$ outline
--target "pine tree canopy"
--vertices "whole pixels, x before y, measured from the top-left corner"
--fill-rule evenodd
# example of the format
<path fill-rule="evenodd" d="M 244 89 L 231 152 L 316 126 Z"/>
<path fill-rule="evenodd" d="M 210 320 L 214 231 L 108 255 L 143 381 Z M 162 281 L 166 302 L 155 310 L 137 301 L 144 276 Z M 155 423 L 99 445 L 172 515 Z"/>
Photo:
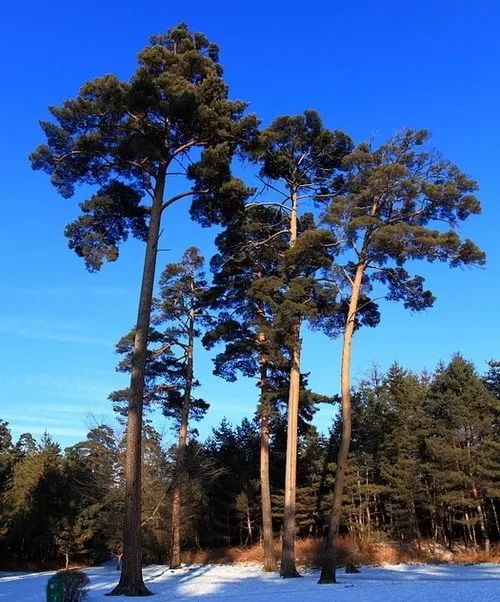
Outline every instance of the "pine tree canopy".
<path fill-rule="evenodd" d="M 255 116 L 244 116 L 246 102 L 229 100 L 216 47 L 204 35 L 190 32 L 184 23 L 163 34 L 155 36 L 139 54 L 137 69 L 128 82 L 106 74 L 83 85 L 76 97 L 50 109 L 53 120 L 40 122 L 47 140 L 30 155 L 32 166 L 49 174 L 53 184 L 63 197 L 72 197 L 77 184 L 97 185 L 100 191 L 81 205 L 82 215 L 65 229 L 70 247 L 83 257 L 89 270 L 99 270 L 103 261 L 117 260 L 119 243 L 129 235 L 144 239 L 149 205 L 140 205 L 142 199 L 153 196 L 158 178 L 186 178 L 192 182 L 186 190 L 163 201 L 165 206 L 188 195 L 192 197 L 191 214 L 205 225 L 225 219 L 233 214 L 247 193 L 245 186 L 231 175 L 230 163 L 237 147 L 246 141 L 256 124 Z"/>

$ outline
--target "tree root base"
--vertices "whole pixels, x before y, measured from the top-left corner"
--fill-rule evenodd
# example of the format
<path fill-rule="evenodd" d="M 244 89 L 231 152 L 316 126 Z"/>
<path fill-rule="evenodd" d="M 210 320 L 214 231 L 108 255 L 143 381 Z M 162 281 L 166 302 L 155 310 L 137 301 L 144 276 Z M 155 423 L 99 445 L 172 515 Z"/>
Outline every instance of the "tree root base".
<path fill-rule="evenodd" d="M 105 595 L 109 597 L 114 596 L 142 597 L 154 595 L 151 591 L 147 589 L 145 585 L 135 586 L 127 586 L 118 584 L 113 590 Z"/>

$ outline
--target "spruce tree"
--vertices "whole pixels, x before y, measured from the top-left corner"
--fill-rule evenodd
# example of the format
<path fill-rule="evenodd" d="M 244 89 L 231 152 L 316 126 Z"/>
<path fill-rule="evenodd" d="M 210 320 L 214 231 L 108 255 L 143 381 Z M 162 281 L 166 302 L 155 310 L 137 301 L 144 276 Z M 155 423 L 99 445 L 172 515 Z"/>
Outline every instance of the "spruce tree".
<path fill-rule="evenodd" d="M 474 515 L 486 553 L 489 553 L 490 539 L 487 516 L 487 500 L 500 497 L 500 484 L 498 478 L 500 471 L 500 447 L 495 430 L 495 422 L 500 414 L 500 403 L 487 389 L 471 363 L 467 362 L 459 355 L 455 355 L 447 366 L 441 366 L 431 383 L 427 403 L 427 411 L 433 422 L 433 432 L 426 439 L 427 453 L 430 461 L 428 467 L 434 488 L 438 495 L 437 503 L 443 506 L 452 524 L 460 520 L 468 522 L 464 512 Z M 449 540 L 453 536 L 452 525 L 442 527 L 444 532 L 447 527 Z"/>

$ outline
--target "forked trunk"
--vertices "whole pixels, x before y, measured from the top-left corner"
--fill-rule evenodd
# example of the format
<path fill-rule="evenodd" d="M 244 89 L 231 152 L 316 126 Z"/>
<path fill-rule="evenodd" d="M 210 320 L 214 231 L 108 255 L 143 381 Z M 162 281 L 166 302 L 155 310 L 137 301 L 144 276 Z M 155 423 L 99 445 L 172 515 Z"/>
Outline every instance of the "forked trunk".
<path fill-rule="evenodd" d="M 184 482 L 184 468 L 188 429 L 189 414 L 193 381 L 194 339 L 194 325 L 195 317 L 193 308 L 191 308 L 189 317 L 187 357 L 186 376 L 186 382 L 181 412 L 181 420 L 179 432 L 178 449 L 176 461 L 175 484 L 173 493 L 171 546 L 170 569 L 178 568 L 181 563 L 181 527 L 182 505 L 182 490 Z"/>
<path fill-rule="evenodd" d="M 261 422 L 260 445 L 260 481 L 261 489 L 262 531 L 264 554 L 264 559 L 263 570 L 267 572 L 274 571 L 276 563 L 274 551 L 271 498 L 269 468 L 269 417 L 270 411 L 267 393 L 267 358 L 262 354 L 260 361 L 260 385 L 261 393 L 260 414 Z M 264 334 L 260 332 L 259 341 L 264 341 Z"/>
<path fill-rule="evenodd" d="M 360 263 L 357 268 L 352 285 L 352 289 L 343 341 L 341 371 L 342 433 L 336 468 L 332 507 L 330 516 L 328 533 L 326 538 L 321 572 L 319 583 L 336 583 L 336 569 L 338 545 L 338 535 L 344 482 L 351 437 L 351 419 L 350 374 L 352 343 L 359 298 L 364 271 L 366 264 Z"/>
<path fill-rule="evenodd" d="M 144 383 L 148 338 L 153 291 L 165 182 L 165 169 L 161 168 L 157 178 L 153 203 L 151 209 L 149 230 L 145 256 L 132 360 L 130 391 L 127 419 L 125 467 L 125 498 L 122 565 L 119 583 L 108 595 L 113 596 L 144 596 L 152 594 L 143 583 L 141 560 L 141 494 L 142 432 Z"/>
<path fill-rule="evenodd" d="M 300 577 L 295 566 L 295 529 L 296 485 L 298 420 L 300 385 L 300 353 L 301 349 L 300 332 L 300 322 L 297 322 L 294 327 L 291 355 L 291 361 L 288 406 L 285 487 L 282 551 L 280 574 L 282 578 L 289 578 Z M 298 195 L 296 190 L 291 190 L 291 196 L 292 204 L 290 218 L 290 248 L 294 247 L 297 239 L 298 205 Z"/>

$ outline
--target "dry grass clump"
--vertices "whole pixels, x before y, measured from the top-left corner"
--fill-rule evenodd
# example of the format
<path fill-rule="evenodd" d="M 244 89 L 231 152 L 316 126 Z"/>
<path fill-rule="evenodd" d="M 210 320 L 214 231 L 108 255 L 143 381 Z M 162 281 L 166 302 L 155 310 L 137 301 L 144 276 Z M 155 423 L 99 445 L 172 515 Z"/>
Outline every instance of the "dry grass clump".
<path fill-rule="evenodd" d="M 379 537 L 365 537 L 345 536 L 340 538 L 338 557 L 339 567 L 349 563 L 356 565 L 390 565 L 404 563 L 463 563 L 467 564 L 485 562 L 500 563 L 500 546 L 494 546 L 488 555 L 482 550 L 470 548 L 456 548 L 451 551 L 440 544 L 430 541 L 404 543 L 385 540 Z M 188 551 L 183 554 L 183 562 L 190 564 L 233 564 L 237 563 L 258 564 L 263 562 L 263 548 L 257 544 L 249 547 L 218 548 Z M 312 568 L 320 568 L 323 549 L 323 540 L 319 538 L 296 539 L 296 564 L 301 567 Z M 281 549 L 280 540 L 275 540 L 275 555 L 279 560 Z"/>

